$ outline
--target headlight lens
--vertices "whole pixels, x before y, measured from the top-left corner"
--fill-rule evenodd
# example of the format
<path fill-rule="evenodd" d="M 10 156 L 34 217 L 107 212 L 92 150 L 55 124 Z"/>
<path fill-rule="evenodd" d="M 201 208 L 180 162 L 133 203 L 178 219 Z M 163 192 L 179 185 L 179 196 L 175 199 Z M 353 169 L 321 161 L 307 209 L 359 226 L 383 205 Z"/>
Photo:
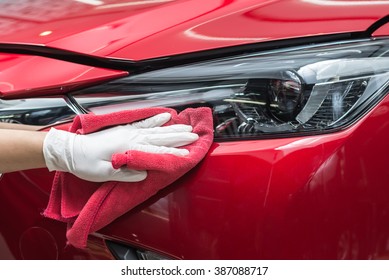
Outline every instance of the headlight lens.
<path fill-rule="evenodd" d="M 388 39 L 381 39 L 342 43 L 280 50 L 227 58 L 149 72 L 120 79 L 98 86 L 74 93 L 76 100 L 86 108 L 96 113 L 103 113 L 127 109 L 158 106 L 173 107 L 179 110 L 189 107 L 206 106 L 213 108 L 215 123 L 215 139 L 222 139 L 277 137 L 295 135 L 324 133 L 344 128 L 357 120 L 387 93 L 389 77 Z"/>
<path fill-rule="evenodd" d="M 70 102 L 66 101 L 63 97 L 53 97 L 51 98 L 34 98 L 28 99 L 6 100 L 0 100 L 0 122 L 4 122 L 28 125 L 38 126 L 42 127 L 69 121 L 78 113 L 70 106 Z"/>

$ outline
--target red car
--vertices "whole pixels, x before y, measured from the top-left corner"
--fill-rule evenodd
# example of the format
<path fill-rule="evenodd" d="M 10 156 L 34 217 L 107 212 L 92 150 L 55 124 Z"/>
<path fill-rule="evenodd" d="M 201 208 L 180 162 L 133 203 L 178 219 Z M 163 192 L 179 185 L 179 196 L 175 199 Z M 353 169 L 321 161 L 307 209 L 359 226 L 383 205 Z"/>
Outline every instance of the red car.
<path fill-rule="evenodd" d="M 214 142 L 206 157 L 194 168 L 178 180 L 100 230 L 89 235 L 87 248 L 76 248 L 66 243 L 66 223 L 43 217 L 42 212 L 48 204 L 54 173 L 44 169 L 3 174 L 0 183 L 0 259 L 380 259 L 389 257 L 389 176 L 387 161 L 389 154 L 389 38 L 389 3 L 385 1 L 291 0 L 144 0 L 5 0 L 0 2 L 0 121 L 22 123 L 42 130 L 52 126 L 68 130 L 75 116 L 91 112 L 97 114 L 137 108 L 161 106 L 181 110 L 191 107 L 208 107 L 212 109 L 214 121 Z"/>

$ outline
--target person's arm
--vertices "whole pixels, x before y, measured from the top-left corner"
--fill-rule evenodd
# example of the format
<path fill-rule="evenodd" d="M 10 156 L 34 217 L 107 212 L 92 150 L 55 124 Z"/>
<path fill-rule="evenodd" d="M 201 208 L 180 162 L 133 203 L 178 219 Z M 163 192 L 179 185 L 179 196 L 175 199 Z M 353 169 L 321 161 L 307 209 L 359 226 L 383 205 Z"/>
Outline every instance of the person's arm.
<path fill-rule="evenodd" d="M 13 123 L 0 122 L 0 129 L 7 129 L 20 130 L 37 131 L 38 131 L 44 128 L 44 126 L 32 125 L 21 124 Z"/>
<path fill-rule="evenodd" d="M 192 126 L 179 124 L 167 126 L 162 126 L 171 119 L 170 113 L 163 113 L 144 120 L 130 124 L 117 126 L 86 135 L 81 135 L 52 128 L 49 132 L 21 130 L 16 129 L 5 129 L 6 124 L 0 125 L 0 173 L 45 167 L 52 171 L 62 171 L 69 172 L 82 179 L 95 182 L 112 181 L 134 182 L 144 180 L 147 175 L 147 170 L 133 170 L 126 168 L 114 169 L 111 162 L 112 154 L 123 153 L 129 150 L 135 150 L 153 154 L 172 154 L 178 156 L 185 156 L 189 154 L 188 150 L 179 147 L 192 143 L 198 139 L 198 135 L 192 132 Z M 17 127 L 21 129 L 25 127 L 21 126 Z"/>
<path fill-rule="evenodd" d="M 46 167 L 45 160 L 43 154 L 43 142 L 47 133 L 45 132 L 23 130 L 11 129 L 0 129 L 0 173 L 5 173 L 14 171 L 38 168 Z M 7 127 L 7 125 L 3 125 L 0 127 Z"/>

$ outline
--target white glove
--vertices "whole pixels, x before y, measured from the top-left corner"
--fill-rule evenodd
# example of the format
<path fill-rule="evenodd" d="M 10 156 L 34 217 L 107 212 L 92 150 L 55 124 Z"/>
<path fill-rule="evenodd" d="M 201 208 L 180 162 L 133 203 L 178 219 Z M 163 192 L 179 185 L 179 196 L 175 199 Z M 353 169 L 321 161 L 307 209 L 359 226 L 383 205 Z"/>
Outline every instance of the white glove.
<path fill-rule="evenodd" d="M 171 119 L 170 113 L 163 113 L 132 124 L 118 126 L 97 132 L 85 135 L 81 135 L 52 128 L 45 138 L 43 146 L 43 152 L 46 164 L 50 171 L 55 170 L 69 172 L 82 179 L 94 182 L 112 181 L 135 182 L 144 180 L 147 176 L 147 172 L 143 170 L 132 170 L 124 167 L 116 170 L 112 167 L 111 158 L 114 153 L 123 153 L 129 150 L 136 150 L 151 153 L 163 154 L 166 153 L 181 156 L 189 155 L 189 151 L 185 149 L 175 148 L 190 144 L 198 139 L 198 135 L 192 132 L 192 127 L 188 125 L 183 125 L 179 124 L 160 127 Z"/>

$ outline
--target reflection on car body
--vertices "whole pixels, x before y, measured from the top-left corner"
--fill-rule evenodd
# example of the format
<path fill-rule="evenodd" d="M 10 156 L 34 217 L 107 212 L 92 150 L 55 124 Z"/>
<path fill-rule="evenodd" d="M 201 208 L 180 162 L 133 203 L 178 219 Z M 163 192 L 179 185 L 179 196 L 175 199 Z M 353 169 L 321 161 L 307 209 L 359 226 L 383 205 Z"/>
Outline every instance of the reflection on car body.
<path fill-rule="evenodd" d="M 134 1 L 114 0 L 96 1 L 93 5 L 84 1 L 64 1 L 47 4 L 46 0 L 0 2 L 0 121 L 33 125 L 41 129 L 68 129 L 77 114 L 100 114 L 146 107 L 170 107 L 179 111 L 189 107 L 208 107 L 212 109 L 214 120 L 214 143 L 202 162 L 181 178 L 109 225 L 89 236 L 87 249 L 78 249 L 66 245 L 66 224 L 46 219 L 40 214 L 47 204 L 54 174 L 42 169 L 5 174 L 0 180 L 0 259 L 387 259 L 389 250 L 389 192 L 387 185 L 389 178 L 386 168 L 389 107 L 388 27 L 389 17 L 386 13 L 389 4 L 385 1 L 354 1 L 294 0 L 272 1 L 245 0 L 231 1 Z"/>

